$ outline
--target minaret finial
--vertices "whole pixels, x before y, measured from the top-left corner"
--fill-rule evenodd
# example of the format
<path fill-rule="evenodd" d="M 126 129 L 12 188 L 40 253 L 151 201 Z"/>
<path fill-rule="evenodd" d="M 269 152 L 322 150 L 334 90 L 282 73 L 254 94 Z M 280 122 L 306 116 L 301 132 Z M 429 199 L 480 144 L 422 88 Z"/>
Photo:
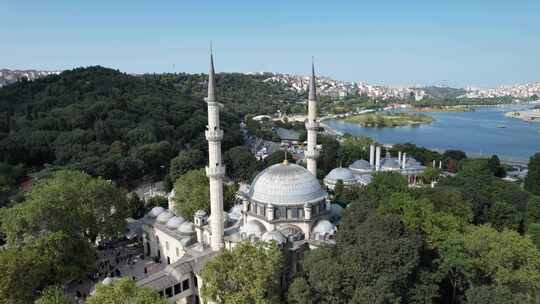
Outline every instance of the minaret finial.
<path fill-rule="evenodd" d="M 309 93 L 308 100 L 316 100 L 316 86 L 315 81 L 316 83 L 315 74 L 314 61 L 314 57 L 312 57 L 312 71 L 310 79 L 309 88 Z"/>
<path fill-rule="evenodd" d="M 208 95 L 207 100 L 210 101 L 215 101 L 215 72 L 213 60 L 213 53 L 212 42 L 210 42 L 210 65 L 208 83 Z"/>

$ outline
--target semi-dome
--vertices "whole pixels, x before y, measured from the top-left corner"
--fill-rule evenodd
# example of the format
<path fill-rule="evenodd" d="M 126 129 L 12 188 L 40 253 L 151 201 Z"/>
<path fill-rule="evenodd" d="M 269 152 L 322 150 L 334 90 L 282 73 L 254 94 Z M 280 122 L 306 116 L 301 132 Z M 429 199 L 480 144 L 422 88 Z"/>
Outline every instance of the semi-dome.
<path fill-rule="evenodd" d="M 149 216 L 153 218 L 155 218 L 159 216 L 159 215 L 165 211 L 166 210 L 162 207 L 158 207 L 160 206 L 152 208 L 148 215 Z"/>
<path fill-rule="evenodd" d="M 194 227 L 193 223 L 186 221 L 179 226 L 177 230 L 182 234 L 193 234 L 194 232 Z"/>
<path fill-rule="evenodd" d="M 361 159 L 353 162 L 349 167 L 350 170 L 361 172 L 368 172 L 373 170 L 373 167 L 368 161 Z"/>
<path fill-rule="evenodd" d="M 335 234 L 336 230 L 335 226 L 330 222 L 327 220 L 320 220 L 313 229 L 313 235 L 314 239 L 319 240 L 327 240 L 327 239 Z"/>
<path fill-rule="evenodd" d="M 159 214 L 158 218 L 157 216 L 157 221 L 161 223 L 167 223 L 170 219 L 174 217 L 174 214 L 168 210 L 165 211 Z"/>
<path fill-rule="evenodd" d="M 274 241 L 279 245 L 286 243 L 286 239 L 284 235 L 280 232 L 277 230 L 273 230 L 264 233 L 261 238 L 262 240 L 267 242 Z"/>
<path fill-rule="evenodd" d="M 242 212 L 243 206 L 240 204 L 236 204 L 238 205 L 234 205 L 230 210 L 228 216 L 233 220 L 238 220 L 242 218 Z"/>
<path fill-rule="evenodd" d="M 341 180 L 345 183 L 355 182 L 356 178 L 355 177 L 349 169 L 339 167 L 341 168 L 336 168 L 330 171 L 328 175 L 324 178 L 326 182 L 331 182 L 335 183 L 339 180 Z"/>
<path fill-rule="evenodd" d="M 240 231 L 241 233 L 246 235 L 247 236 L 255 236 L 260 238 L 266 230 L 266 229 L 263 224 L 255 220 L 248 221 L 245 225 L 241 226 Z"/>
<path fill-rule="evenodd" d="M 295 164 L 281 163 L 267 168 L 256 176 L 251 185 L 248 197 L 254 201 L 276 205 L 294 205 L 317 201 L 324 199 L 327 195 L 320 185 L 316 177 L 303 167 Z"/>
<path fill-rule="evenodd" d="M 177 229 L 184 221 L 185 223 L 185 219 L 179 216 L 175 216 L 168 220 L 166 224 L 167 228 L 172 229 L 170 230 Z"/>

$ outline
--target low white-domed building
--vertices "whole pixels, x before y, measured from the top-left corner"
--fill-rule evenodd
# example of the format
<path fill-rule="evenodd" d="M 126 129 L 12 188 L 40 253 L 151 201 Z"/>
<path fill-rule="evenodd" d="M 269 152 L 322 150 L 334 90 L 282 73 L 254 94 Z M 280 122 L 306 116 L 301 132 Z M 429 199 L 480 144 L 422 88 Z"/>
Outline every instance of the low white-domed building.
<path fill-rule="evenodd" d="M 343 183 L 343 186 L 355 186 L 359 184 L 359 182 L 357 178 L 350 169 L 346 168 L 339 167 L 332 170 L 326 176 L 323 181 L 325 186 L 329 189 L 334 190 L 334 189 L 339 180 Z"/>
<path fill-rule="evenodd" d="M 406 153 L 399 152 L 397 157 L 392 157 L 388 151 L 385 157 L 381 159 L 381 147 L 377 147 L 374 145 L 370 145 L 370 161 L 362 160 L 356 160 L 346 169 L 350 171 L 355 179 L 355 183 L 351 183 L 352 180 L 344 168 L 337 168 L 332 170 L 324 179 L 326 187 L 333 190 L 338 179 L 342 180 L 344 185 L 355 185 L 366 186 L 371 182 L 372 176 L 375 172 L 382 171 L 398 172 L 407 177 L 409 184 L 416 184 L 418 174 L 423 173 L 426 167 L 417 162 L 413 157 L 407 157 Z"/>

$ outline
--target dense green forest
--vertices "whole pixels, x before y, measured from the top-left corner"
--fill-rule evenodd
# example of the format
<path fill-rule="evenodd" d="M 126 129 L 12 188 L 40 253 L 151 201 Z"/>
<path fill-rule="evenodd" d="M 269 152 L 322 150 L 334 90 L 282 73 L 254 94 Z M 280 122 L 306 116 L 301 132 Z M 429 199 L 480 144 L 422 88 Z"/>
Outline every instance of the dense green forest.
<path fill-rule="evenodd" d="M 21 163 L 25 169 L 36 170 L 46 165 L 52 168 L 63 167 L 82 170 L 92 175 L 127 183 L 135 181 L 145 176 L 161 178 L 167 174 L 170 160 L 187 148 L 200 150 L 205 158 L 207 148 L 203 131 L 206 125 L 206 105 L 203 100 L 206 93 L 206 74 L 169 74 L 134 76 L 98 66 L 77 69 L 32 81 L 21 81 L 0 89 L 0 160 L 12 166 Z M 238 124 L 246 114 L 271 113 L 279 109 L 286 111 L 289 106 L 302 97 L 280 84 L 263 82 L 264 75 L 217 74 L 218 98 L 225 106 L 221 117 L 225 131 L 223 146 L 224 151 L 242 143 Z"/>

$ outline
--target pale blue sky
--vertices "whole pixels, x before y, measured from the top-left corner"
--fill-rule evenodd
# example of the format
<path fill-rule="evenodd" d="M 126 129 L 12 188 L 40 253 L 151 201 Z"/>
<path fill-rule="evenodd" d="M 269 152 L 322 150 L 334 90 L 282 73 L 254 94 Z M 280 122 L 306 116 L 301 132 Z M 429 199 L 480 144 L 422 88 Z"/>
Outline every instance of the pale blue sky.
<path fill-rule="evenodd" d="M 482 1 L 478 0 L 384 1 L 232 1 L 144 1 L 140 0 L 124 1 L 74 1 L 0 0 L 0 68 L 64 69 L 97 64 L 130 72 L 167 72 L 171 71 L 206 72 L 209 40 L 214 42 L 217 71 L 268 71 L 302 74 L 308 74 L 311 56 L 315 56 L 318 72 L 341 80 L 364 81 L 374 84 L 420 84 L 480 85 L 485 86 L 540 81 L 540 1 Z"/>

